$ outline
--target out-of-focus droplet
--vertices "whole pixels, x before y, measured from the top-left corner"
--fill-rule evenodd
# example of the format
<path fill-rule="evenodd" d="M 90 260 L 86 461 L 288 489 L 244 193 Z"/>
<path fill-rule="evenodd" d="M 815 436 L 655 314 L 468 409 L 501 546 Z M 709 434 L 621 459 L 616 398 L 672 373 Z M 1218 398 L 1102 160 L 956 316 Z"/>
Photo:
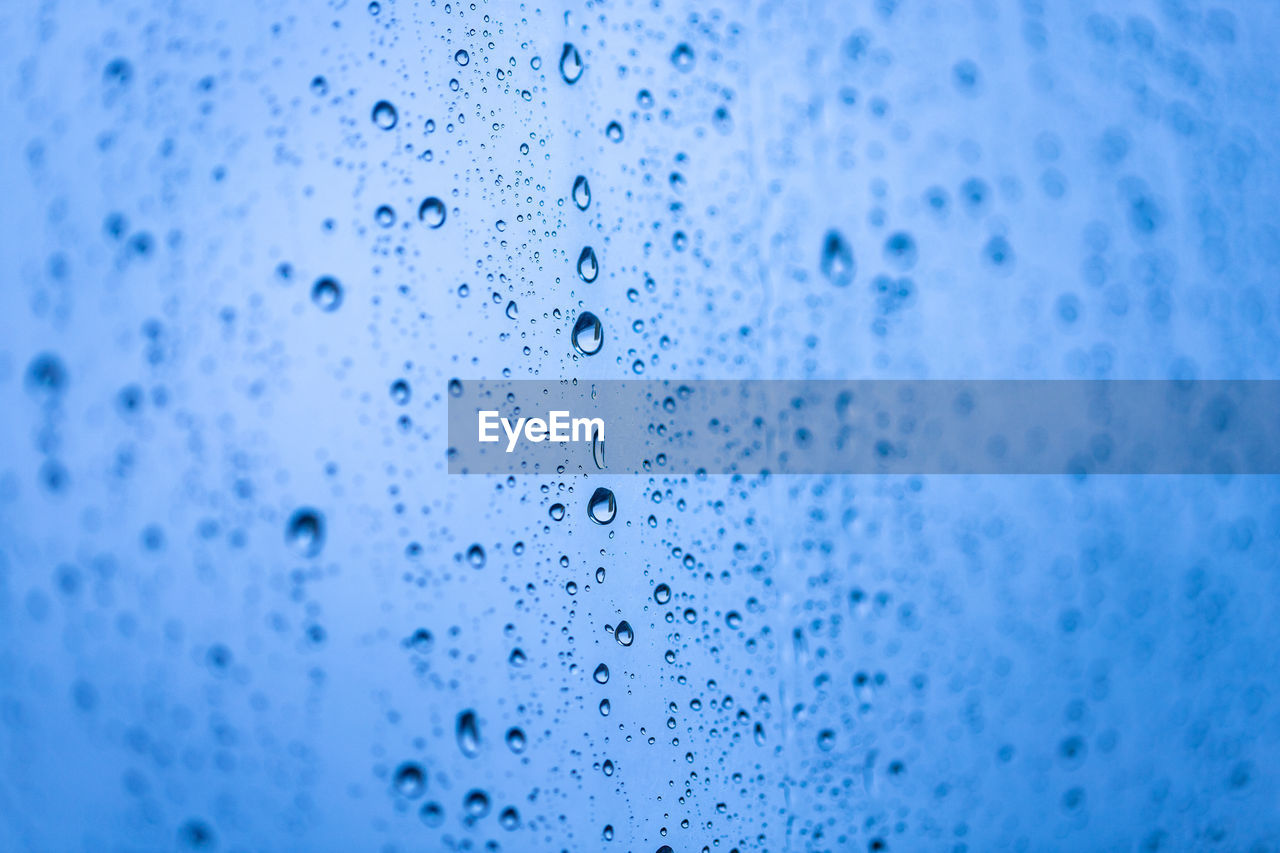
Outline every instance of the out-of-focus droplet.
<path fill-rule="evenodd" d="M 418 216 L 421 222 L 433 229 L 441 227 L 445 223 L 446 211 L 444 203 L 438 198 L 433 196 L 422 200 L 418 210 Z"/>
<path fill-rule="evenodd" d="M 286 543 L 303 557 L 311 558 L 317 556 L 323 548 L 325 539 L 325 527 L 323 515 L 312 508 L 304 507 L 296 510 L 291 516 L 286 527 Z"/>
<path fill-rule="evenodd" d="M 579 175 L 575 180 L 572 190 L 572 197 L 575 204 L 579 210 L 587 210 L 590 204 L 591 198 L 591 190 L 586 176 Z"/>
<path fill-rule="evenodd" d="M 479 754 L 480 746 L 480 741 L 477 718 L 475 712 L 471 710 L 465 710 L 459 714 L 456 723 L 456 737 L 459 748 L 466 757 L 473 758 Z"/>
<path fill-rule="evenodd" d="M 443 807 L 437 802 L 432 801 L 424 804 L 419 813 L 420 818 L 424 824 L 431 828 L 436 828 L 442 825 L 444 821 L 444 814 Z"/>
<path fill-rule="evenodd" d="M 398 119 L 398 114 L 396 109 L 393 104 L 385 100 L 380 100 L 374 106 L 372 112 L 372 119 L 375 125 L 381 129 L 386 130 L 392 129 L 396 126 Z"/>
<path fill-rule="evenodd" d="M 582 356 L 591 356 L 599 352 L 603 344 L 603 324 L 596 315 L 590 312 L 582 312 L 576 321 L 571 333 L 571 344 Z"/>
<path fill-rule="evenodd" d="M 577 269 L 580 279 L 587 283 L 592 283 L 597 279 L 599 271 L 599 265 L 595 250 L 590 246 L 586 246 L 581 252 L 577 264 Z"/>
<path fill-rule="evenodd" d="M 486 555 L 483 547 L 478 544 L 474 544 L 467 550 L 467 560 L 474 568 L 479 569 L 484 567 L 486 560 Z"/>
<path fill-rule="evenodd" d="M 312 288 L 311 297 L 313 304 L 322 310 L 328 312 L 336 311 L 340 306 L 343 300 L 343 290 L 338 281 L 330 277 L 323 277 L 315 282 Z"/>
<path fill-rule="evenodd" d="M 411 395 L 411 389 L 409 383 L 403 379 L 397 379 L 391 386 L 390 391 L 393 401 L 398 405 L 405 405 L 410 401 Z"/>
<path fill-rule="evenodd" d="M 588 502 L 587 511 L 591 521 L 601 525 L 608 525 L 614 520 L 617 508 L 614 494 L 609 488 L 599 487 L 594 492 Z"/>
<path fill-rule="evenodd" d="M 513 831 L 518 828 L 520 824 L 520 820 L 518 812 L 514 807 L 507 807 L 499 814 L 499 823 L 504 830 Z"/>
<path fill-rule="evenodd" d="M 614 637 L 619 644 L 625 647 L 631 646 L 634 639 L 634 632 L 628 621 L 623 620 L 614 628 Z"/>
<path fill-rule="evenodd" d="M 615 121 L 611 121 L 606 128 L 606 135 L 609 140 L 615 143 L 621 142 L 623 138 L 623 129 L 619 122 Z"/>
<path fill-rule="evenodd" d="M 388 228 L 394 225 L 396 217 L 394 209 L 388 205 L 380 205 L 375 212 L 375 220 L 378 225 L 384 228 Z"/>
<path fill-rule="evenodd" d="M 843 236 L 837 230 L 829 230 L 824 237 L 821 255 L 820 266 L 822 273 L 832 284 L 843 287 L 852 283 L 856 270 L 855 261 L 852 250 Z"/>
<path fill-rule="evenodd" d="M 610 674 L 609 669 L 605 663 L 600 663 L 593 673 L 593 679 L 598 683 L 602 685 L 608 682 Z"/>
<path fill-rule="evenodd" d="M 560 62 L 560 68 L 561 76 L 567 84 L 574 85 L 580 78 L 584 70 L 582 58 L 577 48 L 572 43 L 565 43 L 563 47 Z"/>

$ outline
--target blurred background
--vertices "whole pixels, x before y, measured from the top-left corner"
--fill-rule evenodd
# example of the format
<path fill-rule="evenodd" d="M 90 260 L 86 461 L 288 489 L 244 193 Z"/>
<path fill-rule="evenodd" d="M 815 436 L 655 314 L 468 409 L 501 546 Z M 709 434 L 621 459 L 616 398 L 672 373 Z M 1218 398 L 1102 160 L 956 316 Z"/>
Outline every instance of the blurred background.
<path fill-rule="evenodd" d="M 499 477 L 447 475 L 448 396 L 475 379 L 1280 378 L 1279 6 L 1246 0 L 687 2 L 87 2 L 12 0 L 0 9 L 0 509 L 0 851 L 374 851 L 1279 850 L 1280 839 L 1280 489 L 1273 477 Z M 587 504 L 600 486 L 617 497 L 611 524 L 594 523 Z"/>

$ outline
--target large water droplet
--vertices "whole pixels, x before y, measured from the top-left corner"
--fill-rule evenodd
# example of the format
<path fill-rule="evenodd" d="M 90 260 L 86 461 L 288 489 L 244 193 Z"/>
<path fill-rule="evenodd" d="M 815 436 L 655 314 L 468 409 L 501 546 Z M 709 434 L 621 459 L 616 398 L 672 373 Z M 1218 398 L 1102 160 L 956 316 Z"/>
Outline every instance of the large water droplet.
<path fill-rule="evenodd" d="M 623 620 L 615 627 L 614 634 L 616 641 L 622 646 L 627 647 L 631 645 L 634 639 L 634 632 L 628 621 Z"/>
<path fill-rule="evenodd" d="M 596 254 L 592 247 L 588 246 L 581 251 L 577 264 L 577 270 L 580 277 L 585 283 L 591 283 L 595 281 L 598 276 L 599 270 L 599 266 Z"/>
<path fill-rule="evenodd" d="M 426 783 L 426 776 L 421 766 L 414 762 L 405 762 L 398 767 L 393 776 L 393 785 L 396 792 L 402 796 L 412 799 L 421 795 L 425 789 Z"/>
<path fill-rule="evenodd" d="M 824 237 L 820 265 L 822 273 L 832 284 L 843 287 L 852 283 L 856 270 L 855 261 L 851 247 L 838 231 L 829 230 Z"/>
<path fill-rule="evenodd" d="M 579 209 L 585 211 L 589 207 L 591 199 L 591 190 L 586 176 L 579 175 L 575 180 L 572 191 L 572 197 L 575 204 Z"/>
<path fill-rule="evenodd" d="M 302 556 L 309 558 L 317 556 L 323 548 L 325 537 L 324 515 L 313 509 L 304 507 L 296 510 L 289 519 L 286 528 L 286 543 Z"/>
<path fill-rule="evenodd" d="M 514 320 L 518 318 L 518 307 L 516 302 L 513 300 L 508 302 L 505 311 L 507 318 Z"/>
<path fill-rule="evenodd" d="M 484 567 L 486 560 L 486 555 L 482 546 L 478 544 L 474 544 L 467 550 L 467 560 L 474 568 L 479 569 Z"/>
<path fill-rule="evenodd" d="M 456 733 L 458 745 L 463 754 L 471 759 L 479 754 L 480 743 L 477 718 L 474 711 L 466 710 L 458 715 L 456 726 Z"/>
<path fill-rule="evenodd" d="M 608 525 L 614 520 L 617 508 L 614 493 L 607 488 L 598 487 L 589 500 L 587 509 L 590 519 L 597 524 Z"/>
<path fill-rule="evenodd" d="M 571 343 L 576 350 L 584 356 L 590 356 L 599 352 L 603 344 L 603 325 L 597 316 L 590 312 L 581 312 L 571 332 Z"/>
<path fill-rule="evenodd" d="M 337 310 L 341 305 L 343 298 L 342 286 L 334 279 L 330 277 L 323 277 L 314 283 L 311 293 L 312 302 L 323 311 L 330 312 Z"/>
<path fill-rule="evenodd" d="M 598 683 L 603 685 L 608 682 L 610 674 L 609 669 L 606 664 L 602 663 L 598 665 L 593 674 L 593 679 Z"/>
<path fill-rule="evenodd" d="M 565 43 L 563 47 L 560 62 L 560 69 L 562 77 L 567 84 L 572 85 L 578 81 L 582 75 L 584 68 L 583 62 L 580 54 L 576 47 L 570 43 Z"/>
<path fill-rule="evenodd" d="M 418 216 L 421 222 L 433 229 L 441 227 L 446 219 L 446 211 L 444 203 L 438 197 L 428 197 L 421 202 L 418 212 Z"/>
<path fill-rule="evenodd" d="M 671 597 L 671 589 L 667 584 L 663 583 L 658 585 L 654 591 L 653 596 L 657 604 L 664 605 L 670 601 Z"/>
<path fill-rule="evenodd" d="M 375 125 L 381 129 L 388 130 L 394 128 L 397 123 L 398 115 L 396 108 L 389 101 L 381 100 L 376 103 L 372 111 L 372 119 Z"/>
<path fill-rule="evenodd" d="M 468 52 L 464 49 L 459 49 L 455 54 L 454 58 L 459 66 L 465 66 L 469 64 L 470 56 Z"/>
<path fill-rule="evenodd" d="M 499 822 L 503 829 L 513 831 L 519 827 L 520 821 L 518 811 L 513 807 L 507 807 L 499 814 Z"/>

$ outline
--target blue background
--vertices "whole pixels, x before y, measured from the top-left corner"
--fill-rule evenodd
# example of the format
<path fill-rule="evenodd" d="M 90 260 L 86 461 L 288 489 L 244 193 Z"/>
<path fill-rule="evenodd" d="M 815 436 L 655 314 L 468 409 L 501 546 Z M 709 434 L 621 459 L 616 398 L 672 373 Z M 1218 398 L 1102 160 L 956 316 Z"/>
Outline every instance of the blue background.
<path fill-rule="evenodd" d="M 0 572 L 0 850 L 761 850 L 1275 850 L 1280 848 L 1280 498 L 1274 478 L 448 477 L 444 431 L 448 382 L 491 378 L 1279 378 L 1278 8 L 1266 2 L 964 2 L 580 3 L 14 2 L 0 10 Z M 574 352 L 569 333 L 582 310 L 601 317 L 605 345 L 590 358 Z M 599 485 L 616 492 L 617 519 L 593 525 L 585 503 Z M 418 217 L 428 197 L 446 208 L 439 228 Z M 594 282 L 576 270 L 585 245 L 599 258 Z M 340 303 L 312 296 L 322 278 L 340 283 Z M 570 197 L 577 175 L 592 188 L 585 212 Z M 634 629 L 630 647 L 610 632 L 623 619 Z"/>

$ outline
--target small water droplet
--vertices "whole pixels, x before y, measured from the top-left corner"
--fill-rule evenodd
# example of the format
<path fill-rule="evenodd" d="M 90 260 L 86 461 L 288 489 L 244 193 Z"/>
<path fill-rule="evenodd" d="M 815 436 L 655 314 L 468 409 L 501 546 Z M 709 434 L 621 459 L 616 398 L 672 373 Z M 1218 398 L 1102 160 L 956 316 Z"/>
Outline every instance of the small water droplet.
<path fill-rule="evenodd" d="M 418 210 L 418 216 L 421 222 L 433 229 L 441 227 L 444 223 L 446 216 L 445 204 L 438 198 L 433 196 L 427 198 L 422 201 Z"/>
<path fill-rule="evenodd" d="M 564 504 L 560 503 L 554 503 L 549 509 L 549 515 L 552 520 L 557 521 L 561 521 L 565 517 L 566 509 Z"/>
<path fill-rule="evenodd" d="M 483 547 L 478 544 L 474 544 L 467 550 L 467 560 L 474 568 L 479 569 L 484 567 L 486 560 L 486 555 Z"/>
<path fill-rule="evenodd" d="M 304 507 L 296 510 L 290 518 L 286 527 L 286 543 L 302 556 L 309 558 L 317 556 L 322 550 L 325 539 L 325 527 L 323 515 L 314 509 Z"/>
<path fill-rule="evenodd" d="M 525 750 L 527 742 L 525 734 L 522 729 L 513 726 L 506 734 L 505 741 L 508 747 L 513 753 L 520 754 Z"/>
<path fill-rule="evenodd" d="M 742 621 L 741 614 L 736 611 L 730 611 L 726 616 L 726 623 L 729 628 L 735 630 L 741 627 Z"/>
<path fill-rule="evenodd" d="M 598 683 L 602 685 L 608 682 L 610 674 L 609 669 L 606 664 L 602 663 L 598 665 L 593 674 L 593 679 Z"/>
<path fill-rule="evenodd" d="M 590 312 L 582 312 L 575 323 L 571 333 L 571 344 L 582 356 L 591 356 L 599 352 L 603 344 L 603 328 L 602 323 L 596 315 Z"/>
<path fill-rule="evenodd" d="M 560 69 L 562 77 L 567 84 L 574 85 L 580 78 L 584 70 L 583 62 L 580 53 L 572 43 L 565 43 L 563 47 L 560 62 Z"/>
<path fill-rule="evenodd" d="M 599 271 L 599 266 L 596 254 L 592 247 L 588 246 L 581 251 L 577 264 L 577 270 L 580 277 L 585 283 L 592 283 L 597 279 Z"/>
<path fill-rule="evenodd" d="M 617 508 L 614 493 L 607 488 L 599 487 L 594 492 L 588 502 L 588 515 L 593 522 L 602 525 L 608 525 L 614 520 Z"/>
<path fill-rule="evenodd" d="M 655 588 L 653 596 L 657 604 L 664 605 L 670 601 L 671 597 L 671 588 L 664 583 L 659 585 Z"/>
<path fill-rule="evenodd" d="M 518 318 L 518 307 L 516 302 L 513 300 L 508 302 L 505 311 L 507 318 L 514 320 Z"/>
<path fill-rule="evenodd" d="M 402 796 L 412 799 L 421 795 L 425 789 L 426 783 L 426 776 L 421 766 L 414 762 L 405 762 L 398 767 L 394 774 L 393 782 L 396 792 Z"/>
<path fill-rule="evenodd" d="M 622 141 L 623 137 L 623 129 L 619 122 L 615 121 L 611 121 L 606 128 L 606 135 L 609 140 L 615 143 Z"/>
<path fill-rule="evenodd" d="M 632 628 L 628 621 L 623 620 L 615 627 L 614 634 L 616 641 L 621 645 L 628 648 L 632 643 L 634 639 L 634 633 Z"/>
<path fill-rule="evenodd" d="M 330 277 L 323 277 L 314 283 L 311 293 L 312 303 L 323 311 L 330 312 L 337 310 L 343 301 L 343 293 L 341 285 L 334 279 Z"/>
<path fill-rule="evenodd" d="M 390 130 L 396 126 L 398 119 L 398 114 L 396 109 L 393 104 L 385 100 L 380 100 L 374 106 L 372 112 L 372 119 L 375 125 L 381 129 L 386 130 Z"/>
<path fill-rule="evenodd" d="M 470 710 L 459 713 L 456 724 L 456 735 L 459 748 L 466 757 L 473 758 L 479 754 L 480 741 L 478 729 L 478 724 L 475 712 Z"/>
<path fill-rule="evenodd" d="M 420 819 L 429 827 L 436 828 L 442 825 L 444 821 L 444 814 L 442 806 L 437 802 L 429 802 L 424 804 L 419 813 Z"/>
<path fill-rule="evenodd" d="M 392 399 L 397 405 L 406 405 L 409 401 L 411 397 L 411 389 L 409 383 L 403 379 L 397 379 L 391 386 L 390 391 Z"/>
<path fill-rule="evenodd" d="M 375 212 L 375 220 L 378 225 L 384 228 L 388 228 L 394 225 L 396 217 L 393 208 L 388 205 L 380 205 Z"/>
<path fill-rule="evenodd" d="M 456 63 L 460 66 L 465 66 L 469 64 L 470 56 L 468 52 L 464 49 L 459 49 L 454 56 Z"/>
<path fill-rule="evenodd" d="M 673 51 L 671 58 L 673 65 L 679 70 L 683 72 L 688 72 L 693 68 L 695 57 L 692 48 L 686 43 L 680 43 Z"/>
<path fill-rule="evenodd" d="M 518 811 L 513 807 L 507 807 L 499 814 L 499 822 L 503 829 L 513 831 L 519 827 L 520 821 Z"/>
<path fill-rule="evenodd" d="M 855 260 L 851 248 L 843 236 L 837 230 L 829 230 L 824 237 L 820 265 L 822 273 L 832 284 L 843 287 L 849 285 L 853 280 L 856 270 Z"/>
<path fill-rule="evenodd" d="M 472 819 L 479 819 L 488 814 L 490 806 L 489 797 L 485 792 L 478 789 L 473 789 L 466 796 L 464 800 L 464 810 L 468 817 Z"/>
<path fill-rule="evenodd" d="M 587 210 L 590 204 L 591 198 L 591 190 L 586 176 L 579 175 L 575 180 L 572 190 L 572 197 L 575 204 L 579 210 Z"/>

